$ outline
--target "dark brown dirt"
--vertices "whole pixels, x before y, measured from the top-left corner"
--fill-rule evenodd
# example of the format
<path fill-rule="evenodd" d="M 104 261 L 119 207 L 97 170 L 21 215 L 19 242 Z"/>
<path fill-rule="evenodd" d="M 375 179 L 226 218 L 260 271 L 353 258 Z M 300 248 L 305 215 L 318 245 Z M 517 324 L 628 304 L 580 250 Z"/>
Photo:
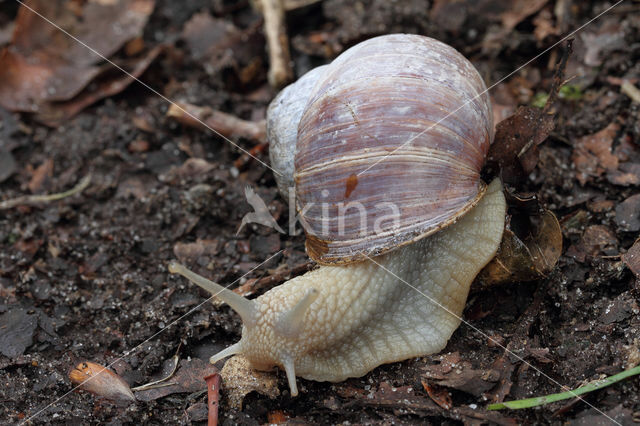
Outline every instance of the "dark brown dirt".
<path fill-rule="evenodd" d="M 156 400 L 122 407 L 84 392 L 73 392 L 67 373 L 80 361 L 87 360 L 106 365 L 122 357 L 113 367 L 132 387 L 154 380 L 178 349 L 181 357 L 206 359 L 240 337 L 240 319 L 227 308 L 206 304 L 188 313 L 204 300 L 205 293 L 166 272 L 177 243 L 206 241 L 206 248 L 190 259 L 189 266 L 223 284 L 230 284 L 282 248 L 284 252 L 239 281 L 264 277 L 305 263 L 303 236 L 289 237 L 260 226 L 248 226 L 236 237 L 241 218 L 249 211 L 243 189 L 249 183 L 285 222 L 287 213 L 270 171 L 254 161 L 237 161 L 243 154 L 216 136 L 179 125 L 164 116 L 169 105 L 137 83 L 121 93 L 96 104 L 55 130 L 36 123 L 31 117 L 0 110 L 0 153 L 11 152 L 14 172 L 0 181 L 0 201 L 29 193 L 35 168 L 52 160 L 54 170 L 34 189 L 40 193 L 62 192 L 91 172 L 92 184 L 80 195 L 43 205 L 0 210 L 0 325 L 14 334 L 0 330 L 0 396 L 3 422 L 16 423 L 37 413 L 32 423 L 184 424 L 203 419 L 204 392 L 175 393 Z M 598 152 L 580 151 L 593 164 L 578 181 L 575 162 L 578 140 L 617 122 L 608 142 L 621 163 L 640 164 L 640 108 L 621 92 L 619 79 L 640 79 L 640 7 L 629 0 L 576 35 L 575 52 L 566 71 L 580 95 L 560 98 L 556 129 L 541 146 L 539 164 L 519 190 L 535 192 L 561 222 L 564 238 L 563 256 L 547 279 L 495 288 L 472 295 L 464 315 L 473 326 L 496 339 L 558 383 L 573 388 L 594 379 L 619 372 L 640 357 L 640 282 L 620 259 L 638 236 L 638 231 L 620 223 L 618 205 L 638 192 L 638 183 L 620 181 L 616 169 L 603 164 Z M 500 393 L 507 400 L 560 392 L 558 385 L 489 342 L 487 338 L 463 324 L 442 353 L 380 367 L 364 377 L 335 385 L 299 380 L 301 395 L 293 400 L 286 392 L 275 400 L 253 393 L 245 398 L 242 412 L 221 405 L 222 423 L 262 424 L 277 413 L 295 423 L 370 423 L 399 424 L 499 422 L 596 424 L 608 420 L 584 402 L 562 402 L 518 412 L 487 413 L 483 407 Z M 609 6 L 609 2 L 559 2 L 566 7 L 560 20 L 556 1 L 541 2 L 541 7 L 509 25 L 504 17 L 506 4 L 523 2 L 460 1 L 454 6 L 443 1 L 327 1 L 288 13 L 294 67 L 298 75 L 363 39 L 388 32 L 418 32 L 450 43 L 473 61 L 487 82 L 495 82 Z M 144 33 L 145 46 L 167 45 L 166 51 L 141 78 L 171 99 L 219 109 L 246 119 L 261 120 L 274 93 L 266 84 L 267 56 L 260 31 L 252 35 L 234 60 L 225 64 L 191 56 L 180 34 L 192 15 L 205 11 L 244 30 L 256 25 L 260 18 L 245 1 L 158 1 Z M 534 102 L 535 94 L 547 92 L 560 51 L 550 50 L 492 91 L 494 102 L 507 110 Z M 586 401 L 624 425 L 640 419 L 640 380 L 636 377 L 586 396 Z M 447 381 L 454 409 L 446 411 L 433 404 L 421 382 L 434 367 L 457 355 L 466 381 Z M 174 172 L 190 157 L 203 158 L 212 165 L 200 174 Z M 0 5 L 0 29 L 12 22 L 18 9 L 8 1 Z M 389 398 L 387 390 L 394 386 L 405 398 Z M 541 35 L 545 22 L 558 32 Z M 285 377 L 278 372 L 280 390 L 287 389 Z M 251 150 L 253 142 L 239 139 L 240 146 Z M 238 70 L 245 70 L 252 78 L 239 78 Z"/>

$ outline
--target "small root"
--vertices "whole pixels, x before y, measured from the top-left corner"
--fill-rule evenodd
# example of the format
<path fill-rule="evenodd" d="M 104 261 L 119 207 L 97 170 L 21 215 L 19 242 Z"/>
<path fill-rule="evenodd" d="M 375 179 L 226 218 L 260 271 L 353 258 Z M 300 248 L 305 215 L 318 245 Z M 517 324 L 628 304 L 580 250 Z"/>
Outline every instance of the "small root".
<path fill-rule="evenodd" d="M 51 202 L 63 199 L 74 195 L 83 191 L 91 183 L 91 174 L 89 174 L 80 180 L 78 184 L 69 190 L 63 192 L 52 194 L 22 196 L 0 202 L 0 210 L 10 209 L 22 205 L 32 205 Z"/>

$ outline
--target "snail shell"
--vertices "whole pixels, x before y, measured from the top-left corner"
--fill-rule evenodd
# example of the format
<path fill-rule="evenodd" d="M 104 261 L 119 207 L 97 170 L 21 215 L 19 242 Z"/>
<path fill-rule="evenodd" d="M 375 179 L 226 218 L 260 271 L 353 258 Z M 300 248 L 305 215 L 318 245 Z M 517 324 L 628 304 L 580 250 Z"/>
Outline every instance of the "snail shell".
<path fill-rule="evenodd" d="M 276 128 L 288 127 L 287 145 L 270 138 L 272 163 L 295 183 L 297 206 L 307 236 L 306 247 L 310 257 L 322 264 L 347 263 L 378 255 L 429 235 L 453 222 L 477 203 L 484 190 L 479 175 L 494 135 L 490 103 L 484 83 L 473 65 L 452 47 L 431 38 L 415 35 L 397 34 L 373 38 L 352 47 L 322 69 L 308 74 L 281 94 L 274 103 L 287 104 L 288 95 L 298 96 L 293 113 L 278 114 L 287 122 L 280 123 L 274 118 L 267 120 L 271 135 L 277 133 Z M 292 142 L 293 120 L 300 115 L 296 141 Z M 295 162 L 295 171 L 291 177 L 291 162 Z M 308 88 L 316 80 L 313 90 Z M 270 112 L 277 113 L 275 105 Z"/>

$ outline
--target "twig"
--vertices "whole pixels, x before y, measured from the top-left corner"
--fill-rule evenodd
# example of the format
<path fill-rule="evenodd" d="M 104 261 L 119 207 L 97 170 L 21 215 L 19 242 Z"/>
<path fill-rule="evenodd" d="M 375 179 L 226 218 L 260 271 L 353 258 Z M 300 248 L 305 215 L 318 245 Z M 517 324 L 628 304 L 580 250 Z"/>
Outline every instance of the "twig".
<path fill-rule="evenodd" d="M 562 56 L 558 64 L 553 78 L 553 82 L 549 93 L 549 97 L 543 109 L 543 113 L 547 113 L 555 103 L 561 87 L 564 83 L 564 74 L 567 62 L 573 51 L 573 43 L 574 39 L 572 37 L 566 41 L 565 47 L 563 50 Z"/>
<path fill-rule="evenodd" d="M 291 65 L 291 61 L 289 47 L 289 42 L 285 22 L 285 11 L 282 0 L 260 0 L 258 2 L 264 17 L 264 30 L 268 48 L 270 63 L 270 68 L 268 74 L 268 80 L 272 87 L 276 88 L 280 88 L 293 79 L 293 71 Z"/>
<path fill-rule="evenodd" d="M 40 195 L 34 195 L 22 196 L 0 202 L 0 210 L 9 209 L 21 205 L 32 205 L 42 203 L 47 203 L 69 197 L 84 190 L 91 182 L 91 174 L 89 174 L 80 180 L 78 184 L 69 190 L 60 193 Z"/>
<path fill-rule="evenodd" d="M 573 43 L 574 39 L 570 37 L 567 41 L 561 58 L 556 68 L 551 89 L 550 88 L 549 96 L 539 117 L 543 117 L 550 112 L 551 107 L 555 105 L 564 76 L 566 66 L 568 59 L 572 53 L 573 49 Z M 520 159 L 529 151 L 536 142 L 536 138 L 531 138 L 521 149 L 517 156 Z M 542 118 L 540 118 L 538 122 L 542 123 Z M 546 137 L 542 140 L 538 141 L 540 144 Z"/>
<path fill-rule="evenodd" d="M 629 81 L 625 79 L 621 85 L 621 92 L 625 94 L 633 100 L 631 101 L 637 102 L 635 103 L 640 103 L 640 90 L 633 84 Z"/>
<path fill-rule="evenodd" d="M 283 5 L 285 10 L 288 11 L 293 10 L 311 5 L 319 2 L 323 0 L 283 0 Z"/>
<path fill-rule="evenodd" d="M 220 385 L 221 379 L 219 373 L 216 373 L 209 375 L 204 378 L 207 384 L 208 402 L 208 426 L 216 426 L 218 421 L 219 393 L 220 389 Z"/>
<path fill-rule="evenodd" d="M 199 120 L 226 137 L 233 138 L 241 137 L 253 140 L 259 142 L 264 142 L 266 138 L 266 125 L 264 120 L 256 122 L 244 120 L 232 115 L 206 107 L 201 107 L 194 105 L 183 103 L 172 104 L 167 111 L 166 116 L 174 119 L 180 123 L 187 126 L 197 128 L 204 131 L 208 129 Z"/>

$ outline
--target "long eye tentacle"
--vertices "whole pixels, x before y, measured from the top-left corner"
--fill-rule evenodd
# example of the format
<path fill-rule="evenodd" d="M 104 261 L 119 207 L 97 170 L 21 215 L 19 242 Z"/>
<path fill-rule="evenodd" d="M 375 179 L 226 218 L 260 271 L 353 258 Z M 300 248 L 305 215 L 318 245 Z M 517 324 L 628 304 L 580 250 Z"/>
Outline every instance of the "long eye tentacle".
<path fill-rule="evenodd" d="M 274 327 L 276 332 L 285 337 L 290 338 L 296 338 L 304 326 L 303 320 L 305 315 L 309 308 L 319 295 L 319 291 L 314 288 L 310 288 L 307 292 L 297 303 L 294 307 L 287 311 L 281 313 Z"/>
<path fill-rule="evenodd" d="M 255 303 L 251 300 L 245 298 L 224 287 L 193 272 L 188 269 L 183 265 L 177 262 L 173 261 L 168 266 L 169 272 L 173 274 L 178 274 L 188 279 L 195 284 L 209 292 L 229 305 L 233 310 L 239 314 L 242 320 L 245 325 L 251 325 L 255 323 L 258 313 Z"/>

